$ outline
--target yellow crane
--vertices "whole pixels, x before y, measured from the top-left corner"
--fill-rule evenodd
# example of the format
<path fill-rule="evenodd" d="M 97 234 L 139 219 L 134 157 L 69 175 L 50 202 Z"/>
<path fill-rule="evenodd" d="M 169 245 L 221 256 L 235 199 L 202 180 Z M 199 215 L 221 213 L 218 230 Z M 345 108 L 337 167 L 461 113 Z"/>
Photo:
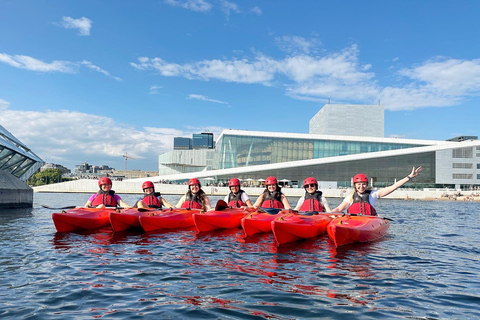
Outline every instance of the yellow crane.
<path fill-rule="evenodd" d="M 129 154 L 125 153 L 126 154 L 122 155 L 125 159 L 125 171 L 127 171 L 127 160 L 130 159 L 134 160 L 136 159 L 127 155 Z"/>

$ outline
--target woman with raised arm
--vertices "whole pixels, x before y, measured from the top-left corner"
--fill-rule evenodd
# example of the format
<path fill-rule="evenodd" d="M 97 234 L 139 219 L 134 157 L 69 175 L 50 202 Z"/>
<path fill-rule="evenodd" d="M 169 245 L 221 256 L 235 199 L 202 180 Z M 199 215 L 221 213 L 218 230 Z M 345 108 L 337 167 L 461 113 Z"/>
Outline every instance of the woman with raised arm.
<path fill-rule="evenodd" d="M 404 178 L 398 181 L 392 185 L 378 190 L 367 190 L 368 178 L 365 174 L 358 174 L 353 177 L 353 181 L 354 187 L 349 195 L 347 195 L 340 205 L 331 211 L 334 212 L 341 212 L 346 209 L 348 213 L 355 214 L 373 215 L 373 216 L 377 215 L 374 205 L 377 199 L 388 195 L 418 175 L 422 169 L 421 166 L 417 168 L 413 167 L 411 173 Z"/>

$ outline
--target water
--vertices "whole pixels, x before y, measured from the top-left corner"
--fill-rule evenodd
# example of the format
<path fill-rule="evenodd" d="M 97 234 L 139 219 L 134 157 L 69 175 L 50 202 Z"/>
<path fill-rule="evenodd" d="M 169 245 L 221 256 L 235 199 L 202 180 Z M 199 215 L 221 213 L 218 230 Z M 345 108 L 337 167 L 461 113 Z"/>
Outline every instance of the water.
<path fill-rule="evenodd" d="M 240 228 L 195 235 L 193 231 L 183 231 L 146 234 L 139 232 L 113 233 L 108 227 L 100 231 L 56 234 L 51 217 L 52 210 L 41 208 L 41 203 L 54 207 L 83 204 L 89 196 L 84 194 L 35 194 L 34 209 L 0 210 L 0 319 L 150 319 L 309 319 L 480 319 L 480 289 L 479 278 L 480 264 L 479 215 L 480 203 L 462 202 L 435 202 L 380 200 L 376 204 L 380 213 L 394 219 L 386 238 L 372 243 L 351 245 L 335 249 L 325 236 L 276 248 L 271 234 L 263 234 L 247 240 L 242 240 Z M 123 196 L 126 203 L 134 203 L 135 195 Z M 169 202 L 176 203 L 178 196 L 165 196 Z M 328 199 L 333 208 L 341 199 Z M 214 204 L 219 198 L 211 197 Z"/>

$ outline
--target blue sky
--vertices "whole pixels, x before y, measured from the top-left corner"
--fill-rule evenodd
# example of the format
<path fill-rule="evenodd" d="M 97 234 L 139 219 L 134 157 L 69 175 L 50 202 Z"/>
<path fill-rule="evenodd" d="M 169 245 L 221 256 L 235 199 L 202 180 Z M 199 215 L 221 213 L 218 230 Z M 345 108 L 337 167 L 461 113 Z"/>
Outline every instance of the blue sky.
<path fill-rule="evenodd" d="M 460 135 L 478 135 L 480 81 L 479 18 L 480 1 L 258 1 L 188 0 L 129 1 L 0 0 L 0 123 L 46 161 L 62 164 L 70 168 L 85 161 L 96 165 L 105 164 L 123 170 L 125 153 L 134 158 L 128 162 L 128 169 L 157 170 L 158 155 L 171 150 L 174 136 L 187 136 L 207 130 L 217 135 L 225 128 L 267 131 L 308 133 L 308 120 L 326 103 L 384 104 L 385 108 L 385 137 L 443 140 Z"/>

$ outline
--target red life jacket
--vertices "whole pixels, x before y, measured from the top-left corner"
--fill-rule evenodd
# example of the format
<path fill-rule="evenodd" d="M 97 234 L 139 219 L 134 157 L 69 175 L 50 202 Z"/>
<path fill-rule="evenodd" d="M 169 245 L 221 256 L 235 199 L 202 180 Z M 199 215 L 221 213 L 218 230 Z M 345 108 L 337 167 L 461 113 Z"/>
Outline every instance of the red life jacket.
<path fill-rule="evenodd" d="M 203 206 L 201 202 L 198 198 L 198 192 L 197 194 L 193 194 L 190 190 L 189 192 L 187 192 L 184 203 L 182 204 L 181 208 L 198 209 L 202 209 Z"/>
<path fill-rule="evenodd" d="M 164 202 L 157 198 L 161 196 L 162 195 L 158 192 L 154 192 L 145 196 L 142 200 L 148 207 L 153 208 L 162 208 L 163 203 Z"/>
<path fill-rule="evenodd" d="M 245 192 L 242 190 L 238 190 L 240 191 L 236 194 L 235 195 L 232 191 L 229 195 L 228 200 L 228 206 L 232 207 L 233 208 L 239 208 L 246 205 L 241 199 L 242 195 Z"/>
<path fill-rule="evenodd" d="M 100 190 L 95 198 L 92 202 L 91 206 L 94 207 L 98 206 L 98 205 L 102 204 L 108 207 L 113 207 L 117 206 L 117 203 L 114 196 L 115 192 L 116 191 L 111 190 L 107 192 Z"/>
<path fill-rule="evenodd" d="M 347 212 L 353 214 L 359 214 L 376 216 L 377 214 L 375 208 L 370 204 L 369 200 L 369 196 L 372 191 L 373 190 L 366 190 L 364 194 L 360 195 L 359 196 L 358 192 L 354 192 L 352 205 L 348 208 Z"/>
<path fill-rule="evenodd" d="M 278 191 L 275 191 L 271 193 L 270 192 L 266 190 L 263 194 L 264 194 L 264 198 L 261 207 L 266 208 L 284 208 L 284 206 L 281 200 L 282 193 Z"/>
<path fill-rule="evenodd" d="M 304 198 L 305 199 L 300 209 L 300 211 L 313 212 L 325 212 L 325 208 L 323 206 L 321 202 L 322 194 L 322 192 L 317 190 L 312 194 L 306 192 Z"/>

